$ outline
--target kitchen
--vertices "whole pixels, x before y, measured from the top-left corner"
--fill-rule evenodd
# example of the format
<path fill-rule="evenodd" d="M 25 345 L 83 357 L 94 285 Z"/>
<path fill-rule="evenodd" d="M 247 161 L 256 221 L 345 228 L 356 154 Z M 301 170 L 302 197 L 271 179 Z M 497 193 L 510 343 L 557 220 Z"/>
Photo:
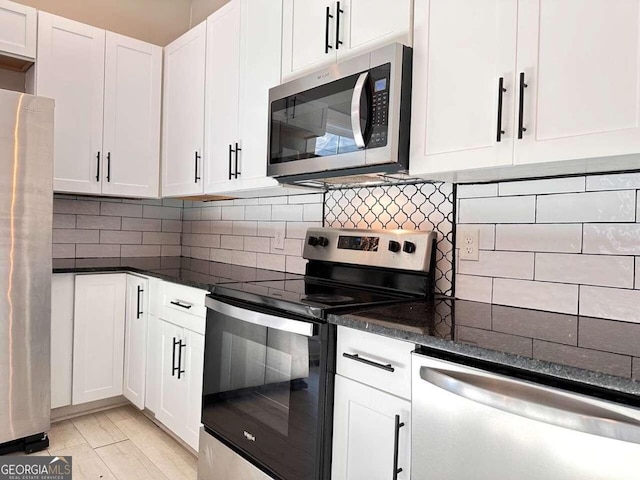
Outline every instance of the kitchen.
<path fill-rule="evenodd" d="M 0 459 L 69 458 L 75 478 L 330 479 L 635 478 L 639 438 L 640 304 L 638 75 L 639 1 L 445 0 L 279 0 L 82 2 L 0 1 L 0 145 L 0 236 L 3 339 L 0 426 Z"/>

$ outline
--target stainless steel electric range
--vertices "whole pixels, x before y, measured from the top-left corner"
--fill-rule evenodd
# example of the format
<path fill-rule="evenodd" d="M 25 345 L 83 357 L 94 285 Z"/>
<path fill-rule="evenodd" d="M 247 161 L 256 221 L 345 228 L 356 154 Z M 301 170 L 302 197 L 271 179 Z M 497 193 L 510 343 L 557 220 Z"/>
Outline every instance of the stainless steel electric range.
<path fill-rule="evenodd" d="M 205 302 L 208 308 L 205 341 L 202 424 L 200 440 L 199 480 L 219 480 L 237 478 L 292 480 L 324 480 L 330 478 L 333 389 L 335 369 L 335 326 L 325 323 L 326 315 L 370 306 L 409 301 L 433 295 L 433 268 L 436 233 L 399 230 L 381 231 L 344 229 L 312 228 L 307 232 L 303 255 L 308 261 L 305 275 L 291 275 L 280 281 L 256 281 L 216 286 Z"/>

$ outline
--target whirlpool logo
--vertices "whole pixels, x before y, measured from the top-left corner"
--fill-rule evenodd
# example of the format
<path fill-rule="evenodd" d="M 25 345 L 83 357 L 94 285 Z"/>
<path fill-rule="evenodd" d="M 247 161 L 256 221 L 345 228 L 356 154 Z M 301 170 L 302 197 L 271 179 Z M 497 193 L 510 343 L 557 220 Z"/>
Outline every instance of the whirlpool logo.
<path fill-rule="evenodd" d="M 68 456 L 64 457 L 52 456 L 6 456 L 0 458 L 0 480 L 72 480 L 72 458 Z"/>

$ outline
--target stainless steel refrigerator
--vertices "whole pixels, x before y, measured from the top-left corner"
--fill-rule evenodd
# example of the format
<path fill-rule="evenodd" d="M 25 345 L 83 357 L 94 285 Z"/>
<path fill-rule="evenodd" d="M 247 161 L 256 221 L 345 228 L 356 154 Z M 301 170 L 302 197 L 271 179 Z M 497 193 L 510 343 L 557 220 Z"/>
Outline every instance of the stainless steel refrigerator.
<path fill-rule="evenodd" d="M 50 341 L 52 253 L 53 149 L 54 100 L 4 90 L 0 90 L 0 454 L 17 449 L 30 451 L 46 447 L 46 433 L 50 426 Z"/>

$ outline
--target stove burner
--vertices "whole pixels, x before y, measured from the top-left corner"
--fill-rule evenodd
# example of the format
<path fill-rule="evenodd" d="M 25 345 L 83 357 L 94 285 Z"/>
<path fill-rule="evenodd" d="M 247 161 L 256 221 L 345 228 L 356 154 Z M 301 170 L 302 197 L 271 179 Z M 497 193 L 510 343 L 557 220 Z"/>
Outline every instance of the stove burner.
<path fill-rule="evenodd" d="M 347 303 L 356 300 L 352 297 L 339 295 L 323 294 L 310 294 L 303 298 L 304 302 L 305 301 L 328 304 Z"/>

